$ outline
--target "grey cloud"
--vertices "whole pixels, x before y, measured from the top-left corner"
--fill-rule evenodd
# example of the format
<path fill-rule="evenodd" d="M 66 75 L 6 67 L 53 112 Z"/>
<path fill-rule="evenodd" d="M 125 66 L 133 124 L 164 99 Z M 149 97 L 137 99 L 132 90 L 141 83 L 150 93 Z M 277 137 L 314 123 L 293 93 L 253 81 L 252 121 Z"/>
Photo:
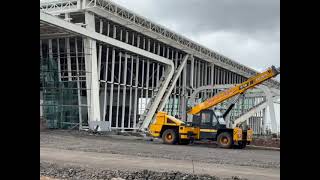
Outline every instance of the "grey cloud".
<path fill-rule="evenodd" d="M 258 70 L 262 70 L 271 65 L 279 65 L 280 61 L 280 4 L 279 0 L 160 0 L 117 0 L 116 2 L 157 23 L 165 26 L 172 30 L 206 46 L 234 60 Z"/>
<path fill-rule="evenodd" d="M 160 0 L 162 1 L 154 0 L 150 0 L 148 4 L 150 4 L 150 8 L 158 19 L 169 20 L 173 18 L 178 21 L 180 26 L 179 29 L 183 29 L 187 27 L 189 32 L 190 31 L 202 33 L 210 31 L 218 31 L 222 30 L 227 31 L 233 31 L 241 33 L 255 33 L 258 31 L 273 31 L 277 29 L 279 25 L 280 9 L 279 0 L 263 0 L 265 1 L 257 0 Z"/>

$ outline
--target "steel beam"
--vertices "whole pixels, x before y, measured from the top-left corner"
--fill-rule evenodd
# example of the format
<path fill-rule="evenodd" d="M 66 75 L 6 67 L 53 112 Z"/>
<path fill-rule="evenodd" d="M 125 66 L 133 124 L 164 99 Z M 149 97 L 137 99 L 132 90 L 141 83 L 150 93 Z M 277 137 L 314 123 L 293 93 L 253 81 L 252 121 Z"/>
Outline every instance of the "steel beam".
<path fill-rule="evenodd" d="M 65 29 L 68 31 L 75 33 L 75 35 L 80 35 L 88 37 L 108 44 L 134 53 L 143 56 L 157 61 L 171 66 L 174 64 L 170 60 L 165 58 L 149 52 L 133 46 L 117 40 L 113 38 L 108 37 L 102 34 L 100 34 L 91 29 L 87 29 L 79 26 L 75 24 L 68 22 L 65 21 L 59 18 L 52 15 L 41 12 L 40 13 L 40 21 Z"/>

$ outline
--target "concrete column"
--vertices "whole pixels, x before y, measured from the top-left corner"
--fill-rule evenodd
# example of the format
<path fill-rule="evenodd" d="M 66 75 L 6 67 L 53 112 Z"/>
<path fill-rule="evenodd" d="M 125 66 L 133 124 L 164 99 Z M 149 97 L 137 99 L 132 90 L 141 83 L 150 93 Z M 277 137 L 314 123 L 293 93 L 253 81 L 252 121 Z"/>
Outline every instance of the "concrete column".
<path fill-rule="evenodd" d="M 89 113 L 89 121 L 100 121 L 100 109 L 99 94 L 99 90 L 97 57 L 96 41 L 90 38 L 84 38 L 85 64 L 86 69 L 87 73 L 86 78 L 86 84 L 88 89 L 87 94 L 87 98 L 89 107 L 88 111 Z M 85 23 L 87 24 L 86 28 L 90 30 L 95 31 L 95 26 L 94 15 L 88 12 L 85 12 Z"/>

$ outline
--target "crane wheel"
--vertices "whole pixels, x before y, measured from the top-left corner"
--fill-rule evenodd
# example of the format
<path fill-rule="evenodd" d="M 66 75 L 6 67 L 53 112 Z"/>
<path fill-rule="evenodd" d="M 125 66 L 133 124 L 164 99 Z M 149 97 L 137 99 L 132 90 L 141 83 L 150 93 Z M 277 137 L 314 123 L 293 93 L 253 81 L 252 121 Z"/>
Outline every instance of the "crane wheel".
<path fill-rule="evenodd" d="M 176 144 L 178 139 L 178 137 L 176 131 L 175 131 L 172 129 L 168 129 L 164 131 L 162 135 L 163 142 L 166 144 Z"/>
<path fill-rule="evenodd" d="M 223 132 L 219 134 L 217 140 L 218 146 L 221 148 L 231 148 L 233 144 L 233 140 L 231 134 L 227 132 Z"/>

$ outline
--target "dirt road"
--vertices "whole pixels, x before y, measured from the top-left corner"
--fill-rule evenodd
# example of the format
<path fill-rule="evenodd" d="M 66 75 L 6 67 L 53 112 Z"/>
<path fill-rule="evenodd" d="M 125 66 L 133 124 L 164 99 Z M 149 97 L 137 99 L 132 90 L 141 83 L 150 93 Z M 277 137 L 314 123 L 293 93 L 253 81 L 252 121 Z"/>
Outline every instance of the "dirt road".
<path fill-rule="evenodd" d="M 199 174 L 207 174 L 222 177 L 238 176 L 250 179 L 279 179 L 280 175 L 280 151 L 254 150 L 246 149 L 242 150 L 232 149 L 222 149 L 211 147 L 207 147 L 192 145 L 185 146 L 165 145 L 158 142 L 151 142 L 140 140 L 134 140 L 123 137 L 113 136 L 98 137 L 94 136 L 82 135 L 75 132 L 70 133 L 66 131 L 49 131 L 40 133 L 40 153 L 41 161 L 85 167 L 106 168 L 128 170 L 139 170 L 146 169 L 156 171 L 176 171 Z"/>

